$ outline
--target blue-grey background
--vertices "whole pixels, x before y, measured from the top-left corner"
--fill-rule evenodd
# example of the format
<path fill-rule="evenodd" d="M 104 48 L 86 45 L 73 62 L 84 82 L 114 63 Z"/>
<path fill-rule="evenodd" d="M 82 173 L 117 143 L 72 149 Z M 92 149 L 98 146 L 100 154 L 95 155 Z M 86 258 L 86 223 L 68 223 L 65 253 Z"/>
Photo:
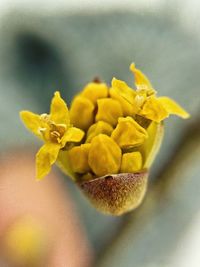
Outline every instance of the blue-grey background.
<path fill-rule="evenodd" d="M 139 8 L 127 2 L 122 8 L 117 5 L 95 9 L 78 7 L 73 9 L 67 9 L 54 12 L 43 9 L 37 12 L 37 8 L 12 8 L 1 14 L 0 23 L 0 141 L 1 152 L 15 146 L 24 147 L 37 142 L 24 128 L 19 119 L 18 113 L 22 109 L 28 109 L 38 113 L 48 112 L 50 100 L 55 90 L 59 90 L 68 103 L 76 92 L 97 75 L 103 80 L 109 83 L 113 76 L 133 84 L 133 78 L 129 70 L 129 66 L 132 61 L 147 74 L 159 95 L 167 95 L 179 102 L 192 115 L 190 120 L 184 121 L 178 118 L 172 117 L 167 121 L 164 142 L 158 157 L 151 171 L 149 189 L 144 203 L 138 210 L 120 218 L 115 218 L 102 215 L 93 209 L 71 182 L 67 180 L 66 185 L 70 188 L 79 213 L 93 247 L 95 248 L 98 266 L 140 267 L 173 266 L 186 266 L 185 262 L 191 263 L 191 257 L 193 261 L 192 266 L 199 266 L 200 260 L 197 255 L 189 256 L 194 253 L 193 240 L 186 251 L 187 240 L 183 239 L 197 219 L 200 211 L 199 203 L 200 169 L 199 165 L 200 153 L 199 121 L 200 99 L 199 93 L 200 79 L 200 43 L 197 29 L 199 23 L 194 8 L 189 15 L 187 9 L 181 6 L 180 2 L 170 2 L 146 8 L 144 3 Z M 195 236 L 200 236 L 200 228 L 195 226 Z M 189 3 L 185 1 L 186 7 Z"/>

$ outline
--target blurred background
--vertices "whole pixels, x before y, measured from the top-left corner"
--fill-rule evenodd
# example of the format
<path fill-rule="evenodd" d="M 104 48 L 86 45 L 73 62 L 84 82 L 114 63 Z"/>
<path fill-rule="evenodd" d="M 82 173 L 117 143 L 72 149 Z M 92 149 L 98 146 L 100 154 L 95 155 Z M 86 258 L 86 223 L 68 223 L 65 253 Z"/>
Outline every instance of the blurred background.
<path fill-rule="evenodd" d="M 200 40 L 199 31 L 200 3 L 194 0 L 174 1 L 151 0 L 123 1 L 66 1 L 62 0 L 30 1 L 21 0 L 11 1 L 0 0 L 0 169 L 0 266 L 58 266 L 139 267 L 169 267 L 200 266 L 200 176 L 200 118 L 199 114 L 200 108 Z M 133 78 L 128 68 L 132 61 L 147 75 L 160 95 L 166 95 L 176 100 L 191 114 L 191 119 L 184 121 L 172 117 L 167 121 L 163 145 L 151 172 L 148 191 L 143 203 L 137 210 L 118 218 L 102 215 L 95 210 L 67 177 L 63 177 L 56 168 L 51 176 L 38 184 L 34 179 L 34 152 L 40 144 L 24 128 L 19 118 L 19 110 L 26 109 L 39 113 L 48 112 L 50 102 L 54 91 L 59 90 L 68 103 L 83 86 L 97 76 L 109 83 L 113 76 L 133 84 Z M 58 255 L 51 259 L 53 254 Z"/>

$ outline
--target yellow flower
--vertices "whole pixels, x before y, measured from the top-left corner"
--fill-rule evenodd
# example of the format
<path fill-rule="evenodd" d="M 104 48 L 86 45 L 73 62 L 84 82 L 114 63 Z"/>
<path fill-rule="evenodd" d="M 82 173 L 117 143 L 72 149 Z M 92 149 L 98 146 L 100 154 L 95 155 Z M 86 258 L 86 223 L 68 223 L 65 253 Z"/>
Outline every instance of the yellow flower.
<path fill-rule="evenodd" d="M 167 97 L 157 97 L 156 92 L 146 76 L 131 63 L 130 70 L 134 73 L 135 89 L 127 85 L 124 81 L 113 78 L 110 89 L 105 83 L 95 82 L 87 84 L 79 94 L 73 99 L 69 112 L 65 103 L 58 92 L 56 92 L 51 104 L 50 115 L 45 114 L 39 115 L 26 111 L 21 111 L 21 117 L 27 128 L 44 141 L 45 143 L 36 155 L 37 177 L 41 178 L 47 174 L 50 170 L 51 166 L 55 161 L 59 168 L 75 182 L 79 186 L 95 207 L 105 213 L 115 215 L 119 215 L 129 211 L 137 207 L 141 202 L 146 192 L 148 179 L 149 170 L 159 150 L 162 140 L 164 132 L 164 127 L 163 120 L 167 118 L 171 113 L 187 119 L 190 115 L 174 101 Z"/>
<path fill-rule="evenodd" d="M 156 97 L 156 93 L 147 77 L 139 70 L 134 66 L 136 65 L 132 63 L 130 66 L 130 70 L 133 72 L 135 80 L 136 90 L 130 90 L 130 87 L 123 82 L 114 78 L 112 81 L 111 97 L 116 98 L 116 95 L 118 95 L 118 99 L 121 103 L 121 105 L 126 107 L 126 111 L 129 107 L 129 112 L 126 112 L 126 115 L 132 116 L 139 115 L 145 118 L 159 123 L 169 116 L 171 114 L 179 116 L 185 119 L 189 117 L 189 115 L 183 108 L 170 98 L 166 97 Z M 133 107 L 131 111 L 130 105 Z"/>
<path fill-rule="evenodd" d="M 29 111 L 21 111 L 20 114 L 22 120 L 27 128 L 37 136 L 42 139 L 45 143 L 38 152 L 36 156 L 36 175 L 38 179 L 40 179 L 49 173 L 52 164 L 54 164 L 57 159 L 60 150 L 65 148 L 68 143 L 76 143 L 81 141 L 84 135 L 83 131 L 79 129 L 74 127 L 70 124 L 69 113 L 67 106 L 63 99 L 60 96 L 60 92 L 55 92 L 54 96 L 51 103 L 50 114 L 40 114 L 42 115 L 35 114 Z"/>

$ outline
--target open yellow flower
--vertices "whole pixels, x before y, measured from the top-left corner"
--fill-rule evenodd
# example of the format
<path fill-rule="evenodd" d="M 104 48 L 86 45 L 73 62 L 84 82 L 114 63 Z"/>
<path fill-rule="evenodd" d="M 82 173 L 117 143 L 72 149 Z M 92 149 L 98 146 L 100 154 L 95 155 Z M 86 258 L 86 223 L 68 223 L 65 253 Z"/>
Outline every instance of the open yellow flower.
<path fill-rule="evenodd" d="M 126 107 L 126 111 L 129 108 L 130 111 L 128 115 L 130 116 L 139 115 L 145 118 L 159 123 L 172 114 L 176 115 L 185 119 L 189 117 L 189 115 L 183 108 L 170 98 L 166 97 L 156 97 L 156 92 L 152 86 L 149 80 L 141 71 L 136 68 L 134 62 L 130 66 L 130 70 L 133 72 L 135 80 L 136 90 L 130 89 L 127 84 L 122 81 L 115 78 L 112 80 L 111 97 L 116 98 L 116 93 L 118 96 L 118 98 L 122 105 Z M 131 111 L 130 105 L 133 107 Z M 124 105 L 124 101 L 126 102 Z M 121 96 L 121 102 L 120 98 Z"/>
<path fill-rule="evenodd" d="M 54 96 L 51 103 L 50 114 L 40 114 L 42 115 L 35 114 L 29 111 L 21 111 L 20 114 L 22 120 L 27 128 L 46 143 L 41 147 L 36 156 L 36 175 L 38 179 L 40 179 L 49 173 L 52 164 L 54 164 L 57 159 L 60 150 L 65 149 L 66 145 L 76 143 L 81 141 L 84 135 L 83 131 L 79 129 L 74 127 L 70 124 L 69 113 L 67 106 L 64 100 L 60 96 L 60 92 L 55 92 Z"/>

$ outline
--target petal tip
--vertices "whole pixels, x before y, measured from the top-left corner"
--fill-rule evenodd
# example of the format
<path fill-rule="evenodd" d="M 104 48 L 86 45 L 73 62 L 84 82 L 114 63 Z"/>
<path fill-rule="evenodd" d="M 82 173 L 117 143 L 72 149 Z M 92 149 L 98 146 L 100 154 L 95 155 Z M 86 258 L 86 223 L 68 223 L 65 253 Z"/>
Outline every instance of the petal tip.
<path fill-rule="evenodd" d="M 185 119 L 187 119 L 191 117 L 191 115 L 187 112 L 185 111 L 183 115 L 182 113 L 182 118 Z"/>
<path fill-rule="evenodd" d="M 36 181 L 40 181 L 44 178 L 46 174 L 44 174 L 43 170 L 41 173 L 41 171 L 37 165 L 37 162 L 36 164 L 36 173 L 35 177 Z"/>
<path fill-rule="evenodd" d="M 130 71 L 134 72 L 136 67 L 134 62 L 133 61 L 130 65 L 129 70 L 130 68 Z"/>
<path fill-rule="evenodd" d="M 60 92 L 59 91 L 55 91 L 54 94 L 54 96 L 60 97 Z"/>
<path fill-rule="evenodd" d="M 36 172 L 35 179 L 36 181 L 40 181 L 45 178 L 45 175 L 46 177 L 49 172 L 48 170 L 48 172 L 43 170 L 38 166 L 37 167 L 37 162 L 36 164 Z"/>
<path fill-rule="evenodd" d="M 111 83 L 111 84 L 114 88 L 114 86 L 117 80 L 115 77 L 113 77 Z"/>
<path fill-rule="evenodd" d="M 29 111 L 24 110 L 21 110 L 19 113 L 19 115 L 22 121 L 24 119 L 24 115 L 25 117 L 28 112 Z"/>

